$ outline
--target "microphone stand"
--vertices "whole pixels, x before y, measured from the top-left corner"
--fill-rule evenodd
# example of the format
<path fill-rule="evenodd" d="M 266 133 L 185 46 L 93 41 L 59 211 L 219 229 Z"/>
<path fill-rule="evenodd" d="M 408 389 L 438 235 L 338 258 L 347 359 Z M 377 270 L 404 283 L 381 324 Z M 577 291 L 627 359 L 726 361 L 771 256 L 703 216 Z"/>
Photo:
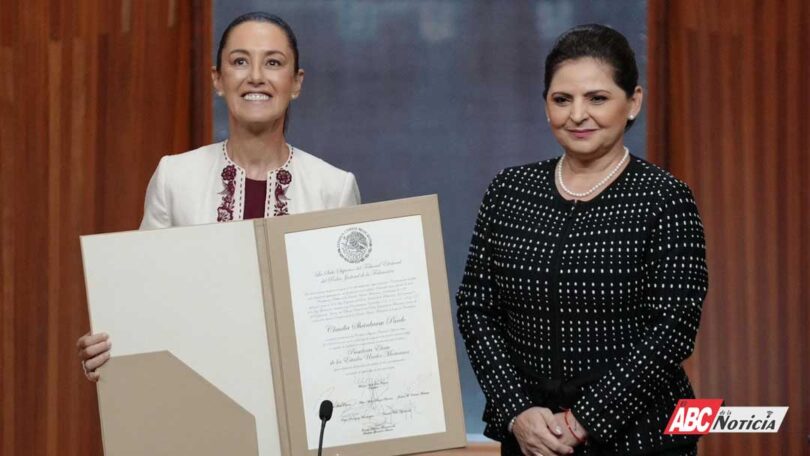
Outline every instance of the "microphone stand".
<path fill-rule="evenodd" d="M 320 405 L 319 416 L 321 420 L 321 426 L 319 439 L 318 452 L 318 456 L 322 456 L 323 440 L 326 422 L 330 420 L 333 412 L 333 406 L 332 402 L 328 400 L 324 400 Z"/>
<path fill-rule="evenodd" d="M 325 426 L 327 421 L 326 420 L 322 420 L 321 424 L 319 440 L 318 449 L 318 456 L 322 456 L 323 441 Z"/>

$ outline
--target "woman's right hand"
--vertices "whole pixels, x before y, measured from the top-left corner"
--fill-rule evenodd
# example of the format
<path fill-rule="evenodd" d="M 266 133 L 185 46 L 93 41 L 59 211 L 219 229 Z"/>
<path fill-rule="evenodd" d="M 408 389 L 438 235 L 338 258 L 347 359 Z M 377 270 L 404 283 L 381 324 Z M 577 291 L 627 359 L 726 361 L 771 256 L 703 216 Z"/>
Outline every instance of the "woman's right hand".
<path fill-rule="evenodd" d="M 92 334 L 88 333 L 78 339 L 77 343 L 78 351 L 78 356 L 81 362 L 86 378 L 91 381 L 97 382 L 101 375 L 95 370 L 106 362 L 110 357 L 110 351 L 111 343 L 109 339 L 109 335 L 104 333 Z"/>
<path fill-rule="evenodd" d="M 512 427 L 512 431 L 517 440 L 523 454 L 527 456 L 549 456 L 573 454 L 573 448 L 562 443 L 560 438 L 563 433 L 550 409 L 541 407 L 532 407 L 519 414 Z"/>

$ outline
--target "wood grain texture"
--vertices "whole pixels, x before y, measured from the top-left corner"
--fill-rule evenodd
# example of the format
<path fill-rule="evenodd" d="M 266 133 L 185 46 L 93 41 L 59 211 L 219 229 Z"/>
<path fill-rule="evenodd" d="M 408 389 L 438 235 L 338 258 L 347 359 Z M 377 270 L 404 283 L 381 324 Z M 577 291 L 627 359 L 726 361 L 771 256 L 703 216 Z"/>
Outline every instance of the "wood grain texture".
<path fill-rule="evenodd" d="M 728 405 L 787 405 L 791 407 L 779 434 L 714 434 L 702 440 L 703 454 L 794 455 L 810 454 L 810 335 L 810 313 L 806 307 L 810 296 L 810 193 L 805 188 L 810 179 L 808 132 L 810 128 L 810 37 L 810 5 L 802 0 L 759 2 L 754 0 L 680 1 L 653 0 L 649 4 L 649 106 L 648 157 L 688 183 L 695 193 L 706 229 L 710 284 L 695 353 L 687 366 L 699 397 L 722 397 Z"/>
<path fill-rule="evenodd" d="M 198 57 L 210 53 L 210 0 L 183 2 L 172 0 L 129 1 L 125 0 L 10 0 L 0 8 L 0 136 L 0 374 L 0 455 L 83 455 L 102 454 L 95 387 L 83 378 L 76 356 L 75 341 L 88 327 L 78 235 L 136 228 L 141 217 L 145 187 L 161 155 L 180 152 L 210 142 L 210 88 L 206 59 Z"/>

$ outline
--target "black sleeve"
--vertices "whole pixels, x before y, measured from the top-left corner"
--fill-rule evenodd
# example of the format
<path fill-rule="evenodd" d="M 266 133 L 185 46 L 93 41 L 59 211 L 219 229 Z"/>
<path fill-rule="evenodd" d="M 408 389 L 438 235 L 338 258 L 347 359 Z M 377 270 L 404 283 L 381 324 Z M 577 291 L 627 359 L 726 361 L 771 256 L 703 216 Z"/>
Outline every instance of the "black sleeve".
<path fill-rule="evenodd" d="M 459 327 L 474 371 L 488 402 L 488 409 L 493 413 L 488 418 L 489 425 L 503 437 L 507 435 L 509 422 L 516 416 L 533 405 L 524 390 L 523 385 L 509 356 L 503 319 L 503 312 L 498 299 L 498 289 L 493 273 L 493 228 L 498 223 L 497 214 L 500 173 L 490 185 L 481 204 L 473 234 L 462 282 L 456 296 L 458 307 L 457 314 Z"/>

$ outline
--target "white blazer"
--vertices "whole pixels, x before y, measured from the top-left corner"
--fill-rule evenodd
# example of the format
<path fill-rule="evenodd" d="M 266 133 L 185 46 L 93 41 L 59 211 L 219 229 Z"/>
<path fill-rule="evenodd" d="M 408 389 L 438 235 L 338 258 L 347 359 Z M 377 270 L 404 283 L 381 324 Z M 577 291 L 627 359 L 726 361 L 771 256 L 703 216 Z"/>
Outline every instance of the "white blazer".
<path fill-rule="evenodd" d="M 242 220 L 244 205 L 245 171 L 228 158 L 223 141 L 181 154 L 162 157 L 157 168 L 150 181 L 146 193 L 143 218 L 140 226 L 141 230 L 212 223 L 219 221 Z M 290 146 L 290 159 L 280 168 L 269 172 L 265 208 L 265 218 L 286 213 L 291 214 L 351 206 L 361 204 L 359 191 L 354 174 L 339 169 L 316 157 Z"/>

